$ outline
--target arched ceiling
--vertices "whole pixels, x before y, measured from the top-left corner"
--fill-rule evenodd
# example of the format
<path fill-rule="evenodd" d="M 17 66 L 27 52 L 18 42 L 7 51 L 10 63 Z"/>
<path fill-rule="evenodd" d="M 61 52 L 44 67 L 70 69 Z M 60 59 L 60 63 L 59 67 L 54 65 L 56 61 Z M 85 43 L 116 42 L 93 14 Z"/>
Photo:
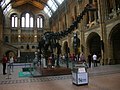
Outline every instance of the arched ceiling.
<path fill-rule="evenodd" d="M 56 10 L 59 6 L 64 0 L 0 0 L 0 6 L 2 7 L 4 15 L 5 14 L 12 8 L 15 8 L 25 4 L 30 4 L 40 9 L 40 10 L 44 10 L 48 15 L 50 18 L 51 16 Z"/>
<path fill-rule="evenodd" d="M 30 4 L 42 10 L 43 10 L 45 6 L 45 2 L 46 4 L 48 0 L 14 0 L 12 4 L 12 7 L 17 7 L 22 5 L 25 4 L 29 3 Z"/>

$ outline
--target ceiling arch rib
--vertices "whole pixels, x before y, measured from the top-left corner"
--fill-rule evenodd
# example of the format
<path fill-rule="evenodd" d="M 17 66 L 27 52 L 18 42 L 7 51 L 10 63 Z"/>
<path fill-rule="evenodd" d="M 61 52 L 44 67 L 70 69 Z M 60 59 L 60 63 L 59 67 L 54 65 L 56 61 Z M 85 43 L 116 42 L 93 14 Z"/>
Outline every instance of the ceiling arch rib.
<path fill-rule="evenodd" d="M 44 9 L 44 5 L 36 1 L 32 1 L 29 3 L 37 7 L 42 10 Z"/>
<path fill-rule="evenodd" d="M 42 10 L 44 9 L 44 4 L 41 3 L 35 0 L 15 0 L 17 1 L 13 2 L 12 7 L 17 7 L 22 5 L 28 3 Z"/>
<path fill-rule="evenodd" d="M 16 0 L 16 1 L 12 3 L 12 7 L 14 7 L 14 8 L 22 5 L 25 4 L 31 0 Z"/>

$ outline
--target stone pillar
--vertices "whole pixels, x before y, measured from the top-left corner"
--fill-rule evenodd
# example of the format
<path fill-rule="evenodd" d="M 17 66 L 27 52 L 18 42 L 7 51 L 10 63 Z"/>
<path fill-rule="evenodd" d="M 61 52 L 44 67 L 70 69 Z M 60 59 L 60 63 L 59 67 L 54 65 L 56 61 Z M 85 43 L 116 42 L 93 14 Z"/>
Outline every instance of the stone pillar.
<path fill-rule="evenodd" d="M 21 42 L 21 31 L 22 30 L 18 29 L 18 42 Z"/>
<path fill-rule="evenodd" d="M 34 37 L 34 42 L 37 42 L 37 30 L 34 30 L 34 36 L 33 39 Z"/>
<path fill-rule="evenodd" d="M 98 9 L 100 16 L 99 14 L 100 18 L 99 16 L 100 20 L 100 27 L 101 33 L 100 34 L 101 40 L 103 43 L 104 48 L 102 49 L 101 47 L 101 52 L 102 56 L 101 54 L 102 58 L 102 62 L 103 66 L 105 64 L 107 64 L 107 58 L 108 60 L 107 55 L 107 47 L 106 49 L 107 45 L 107 42 L 106 44 L 107 40 L 106 30 L 105 17 L 105 12 L 104 14 L 105 10 L 105 0 L 97 0 L 98 2 Z"/>
<path fill-rule="evenodd" d="M 0 21 L 0 60 L 2 57 L 2 39 L 3 41 L 2 34 L 3 36 L 2 29 L 3 31 L 2 27 L 2 23 Z M 1 17 L 1 16 L 0 15 L 0 17 Z"/>
<path fill-rule="evenodd" d="M 21 34 L 20 23 L 20 18 L 18 18 L 18 42 L 21 42 Z"/>
<path fill-rule="evenodd" d="M 80 38 L 79 36 L 80 42 L 80 52 L 85 52 L 84 46 L 85 46 L 84 31 L 85 27 L 84 29 L 84 24 L 86 23 L 84 19 L 85 19 L 83 16 L 83 20 L 81 20 L 80 26 L 79 31 L 80 29 L 80 36 L 79 34 Z"/>
<path fill-rule="evenodd" d="M 3 35 L 3 23 L 2 22 L 3 20 L 0 20 L 0 60 L 2 57 L 2 47 Z M 2 19 L 2 15 L 3 16 L 1 8 L 0 9 L 0 18 Z"/>
<path fill-rule="evenodd" d="M 116 7 L 115 0 L 113 0 L 113 13 L 112 11 L 113 15 L 113 18 L 117 17 L 117 12 Z"/>

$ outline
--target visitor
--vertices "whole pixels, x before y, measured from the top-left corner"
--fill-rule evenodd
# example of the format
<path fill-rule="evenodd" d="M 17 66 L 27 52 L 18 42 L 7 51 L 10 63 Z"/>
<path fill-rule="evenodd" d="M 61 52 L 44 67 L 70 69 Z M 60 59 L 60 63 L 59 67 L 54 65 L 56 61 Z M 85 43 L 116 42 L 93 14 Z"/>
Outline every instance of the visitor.
<path fill-rule="evenodd" d="M 88 59 L 89 69 L 91 67 L 92 57 L 92 55 L 90 54 L 88 55 Z"/>
<path fill-rule="evenodd" d="M 14 60 L 13 56 L 10 56 L 10 60 L 9 63 L 11 71 L 13 72 L 13 66 Z"/>
<path fill-rule="evenodd" d="M 3 55 L 2 61 L 3 69 L 3 75 L 7 74 L 6 73 L 6 66 L 7 60 L 8 62 L 7 56 Z"/>
<path fill-rule="evenodd" d="M 94 67 L 98 66 L 97 65 L 97 55 L 95 54 L 94 53 L 92 57 L 93 59 Z"/>

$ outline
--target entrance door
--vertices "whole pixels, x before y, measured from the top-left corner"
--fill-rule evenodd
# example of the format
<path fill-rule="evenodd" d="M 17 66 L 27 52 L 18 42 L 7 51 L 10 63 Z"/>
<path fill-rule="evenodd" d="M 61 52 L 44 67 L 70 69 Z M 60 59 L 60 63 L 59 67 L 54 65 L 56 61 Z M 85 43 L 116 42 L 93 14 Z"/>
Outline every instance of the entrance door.
<path fill-rule="evenodd" d="M 118 29 L 118 31 L 114 33 L 112 38 L 113 46 L 112 44 L 113 48 L 113 57 L 115 61 L 115 64 L 120 64 L 120 31 Z"/>
<path fill-rule="evenodd" d="M 101 47 L 100 38 L 98 34 L 96 34 L 92 35 L 92 36 L 89 40 L 89 50 L 91 54 L 97 53 L 95 54 L 98 54 L 96 55 L 101 54 Z"/>

